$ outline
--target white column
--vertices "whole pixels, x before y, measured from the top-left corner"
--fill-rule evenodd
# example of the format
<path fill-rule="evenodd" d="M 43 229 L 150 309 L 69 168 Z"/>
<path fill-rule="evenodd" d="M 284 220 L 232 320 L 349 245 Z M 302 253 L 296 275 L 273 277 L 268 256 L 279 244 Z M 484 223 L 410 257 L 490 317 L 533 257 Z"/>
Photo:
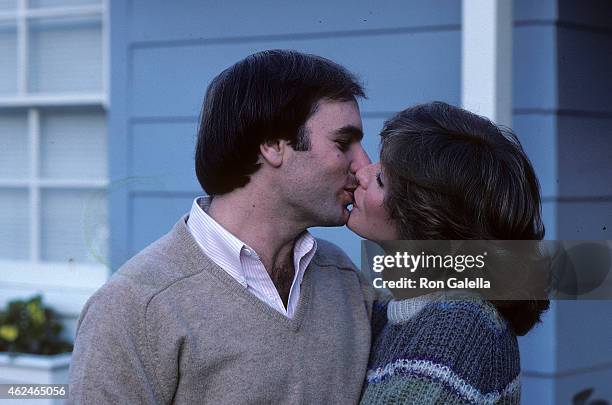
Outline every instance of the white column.
<path fill-rule="evenodd" d="M 463 0 L 462 11 L 462 106 L 466 109 L 487 117 L 497 124 L 511 126 L 512 122 L 512 25 L 512 0 Z"/>

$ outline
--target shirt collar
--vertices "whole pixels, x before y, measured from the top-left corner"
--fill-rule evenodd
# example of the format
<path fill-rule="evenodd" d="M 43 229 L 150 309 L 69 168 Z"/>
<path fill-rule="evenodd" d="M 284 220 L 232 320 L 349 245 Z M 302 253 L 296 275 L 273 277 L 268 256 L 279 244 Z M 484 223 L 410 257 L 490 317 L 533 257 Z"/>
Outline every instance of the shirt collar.
<path fill-rule="evenodd" d="M 196 240 L 206 255 L 210 257 L 214 262 L 232 275 L 241 284 L 246 288 L 246 281 L 240 261 L 240 257 L 241 251 L 248 246 L 226 229 L 207 214 L 213 197 L 205 196 L 194 199 L 187 224 Z"/>
<path fill-rule="evenodd" d="M 205 253 L 217 264 L 229 272 L 246 288 L 247 284 L 241 262 L 241 255 L 249 252 L 258 258 L 257 253 L 250 247 L 226 229 L 207 214 L 213 197 L 209 196 L 202 196 L 194 199 L 187 224 L 197 242 Z M 304 272 L 299 269 L 305 269 L 313 258 L 317 248 L 317 241 L 306 229 L 296 240 L 294 244 L 294 264 L 295 270 L 299 275 L 300 282 Z"/>

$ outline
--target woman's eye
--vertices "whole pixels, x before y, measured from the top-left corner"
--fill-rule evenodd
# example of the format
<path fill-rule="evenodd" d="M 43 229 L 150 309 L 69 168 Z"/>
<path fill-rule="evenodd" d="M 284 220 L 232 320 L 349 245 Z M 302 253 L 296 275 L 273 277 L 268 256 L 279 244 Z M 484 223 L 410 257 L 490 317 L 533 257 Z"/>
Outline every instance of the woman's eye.
<path fill-rule="evenodd" d="M 377 172 L 376 175 L 376 180 L 379 186 L 380 187 L 382 188 L 384 186 L 381 178 L 381 172 Z"/>

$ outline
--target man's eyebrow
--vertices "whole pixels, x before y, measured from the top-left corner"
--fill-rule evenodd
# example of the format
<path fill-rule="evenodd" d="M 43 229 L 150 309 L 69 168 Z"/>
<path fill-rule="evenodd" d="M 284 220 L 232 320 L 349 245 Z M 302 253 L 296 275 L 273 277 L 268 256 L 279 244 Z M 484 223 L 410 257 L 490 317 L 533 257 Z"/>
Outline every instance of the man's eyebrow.
<path fill-rule="evenodd" d="M 363 137 L 363 131 L 358 127 L 351 125 L 346 125 L 334 131 L 335 134 L 349 138 L 349 140 L 357 142 L 361 141 Z"/>

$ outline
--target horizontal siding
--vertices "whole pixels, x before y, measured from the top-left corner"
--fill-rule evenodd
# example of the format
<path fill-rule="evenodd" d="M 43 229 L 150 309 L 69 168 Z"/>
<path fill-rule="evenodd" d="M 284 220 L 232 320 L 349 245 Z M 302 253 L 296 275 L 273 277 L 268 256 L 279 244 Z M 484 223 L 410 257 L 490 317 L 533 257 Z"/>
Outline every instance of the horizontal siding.
<path fill-rule="evenodd" d="M 594 368 L 577 374 L 571 373 L 567 375 L 530 373 L 523 373 L 521 377 L 521 392 L 522 403 L 526 405 L 539 404 L 571 404 L 576 403 L 573 399 L 576 394 L 589 389 L 594 390 L 586 404 L 596 403 L 607 404 L 609 399 L 612 398 L 612 386 L 608 383 L 612 378 L 612 369 L 607 367 L 596 367 Z M 602 402 L 595 402 L 595 400 L 605 400 Z"/>
<path fill-rule="evenodd" d="M 521 376 L 521 404 L 526 405 L 531 405 L 535 404 L 542 405 L 550 405 L 559 404 L 555 400 L 555 387 L 557 383 L 556 379 L 553 377 L 545 376 L 543 377 L 530 375 L 523 372 Z M 521 347 L 521 354 L 523 351 Z"/>
<path fill-rule="evenodd" d="M 430 0 L 412 0 L 408 3 L 403 0 L 380 2 L 372 0 L 340 1 L 315 0 L 307 2 L 282 2 L 271 0 L 251 2 L 242 2 L 235 4 L 213 1 L 184 1 L 180 6 L 175 2 L 160 0 L 132 0 L 130 4 L 130 38 L 132 42 L 191 40 L 195 38 L 230 38 L 269 35 L 293 35 L 317 33 L 387 29 L 402 27 L 423 28 L 447 25 L 459 25 L 461 2 L 456 0 L 436 0 L 434 6 Z"/>
<path fill-rule="evenodd" d="M 609 56 L 612 51 L 612 2 L 590 0 L 579 2 L 559 0 L 559 19 L 557 23 L 558 103 L 557 112 L 558 128 L 557 151 L 559 184 L 556 205 L 558 238 L 563 239 L 611 239 L 612 209 L 612 163 L 608 155 L 612 147 L 612 102 L 609 95 L 612 90 L 612 60 Z M 591 399 L 612 398 L 612 393 L 609 382 L 612 378 L 612 333 L 611 302 L 559 302 L 559 314 L 556 319 L 557 349 L 556 393 L 557 403 L 568 402 L 574 394 L 587 388 L 596 389 Z"/>
<path fill-rule="evenodd" d="M 557 119 L 555 114 L 551 113 L 519 113 L 515 112 L 513 119 L 513 127 L 533 165 L 535 171 L 540 183 L 542 198 L 552 198 L 556 196 L 559 178 L 557 169 L 558 161 L 556 150 L 557 150 Z"/>
<path fill-rule="evenodd" d="M 608 119 L 569 115 L 559 115 L 558 120 L 558 146 L 557 157 L 559 161 L 558 170 L 559 183 L 558 196 L 563 198 L 568 197 L 591 197 L 595 198 L 606 197 L 612 200 L 612 164 L 610 160 L 612 149 L 612 117 Z"/>
<path fill-rule="evenodd" d="M 378 118 L 374 118 L 362 117 L 362 121 L 364 134 L 364 138 L 362 140 L 362 145 L 372 161 L 377 161 L 379 157 L 380 145 L 380 138 L 379 134 L 383 127 L 385 121 L 393 116 L 394 112 Z"/>
<path fill-rule="evenodd" d="M 564 301 L 558 303 L 559 311 L 564 314 L 557 319 L 557 334 L 563 338 L 558 340 L 558 349 L 563 355 L 558 356 L 556 373 L 560 375 L 574 374 L 578 372 L 583 373 L 590 369 L 598 368 L 609 369 L 609 373 L 612 373 L 612 327 L 612 301 Z M 584 337 L 589 337 L 587 345 Z"/>
<path fill-rule="evenodd" d="M 557 384 L 556 400 L 549 403 L 554 404 L 573 404 L 573 398 L 576 394 L 587 389 L 593 389 L 593 392 L 586 404 L 607 404 L 612 398 L 612 384 L 609 383 L 612 381 L 612 365 L 605 367 L 594 367 L 578 374 L 572 374 L 560 377 L 556 380 Z M 594 352 L 596 352 L 590 344 L 585 344 L 584 339 L 582 344 L 590 348 Z M 605 400 L 607 401 L 597 402 L 595 400 Z"/>
<path fill-rule="evenodd" d="M 147 123 L 131 123 L 130 139 L 129 174 L 134 180 L 131 185 L 131 190 L 195 191 L 200 189 L 194 170 L 194 154 L 197 123 L 193 122 Z"/>
<path fill-rule="evenodd" d="M 602 30 L 612 32 L 612 3 L 608 0 L 558 0 L 559 4 L 558 6 L 559 20 L 560 24 L 570 24 L 583 26 L 593 30 Z"/>
<path fill-rule="evenodd" d="M 557 166 L 558 160 L 555 152 L 557 147 L 556 129 L 557 125 L 555 113 L 557 106 L 556 35 L 556 21 L 558 17 L 557 0 L 514 0 L 513 5 L 514 28 L 513 33 L 513 79 L 512 83 L 513 115 L 512 128 L 519 138 L 533 165 L 540 184 L 543 199 L 542 216 L 545 226 L 547 239 L 556 238 L 556 204 L 552 201 L 557 193 Z M 542 346 L 542 342 L 550 341 L 554 337 L 544 338 L 533 332 L 521 339 L 521 353 L 522 369 L 527 370 L 550 370 L 554 368 L 554 348 L 549 345 Z M 523 384 L 527 390 L 522 397 L 534 403 L 552 403 L 550 390 L 543 389 L 542 383 L 526 379 Z M 544 329 L 545 333 L 554 334 L 550 324 L 555 321 L 551 318 Z"/>
<path fill-rule="evenodd" d="M 594 198 L 585 200 L 573 201 L 562 201 L 558 202 L 558 217 L 557 228 L 560 239 L 579 240 L 585 239 L 602 240 L 608 240 L 612 239 L 612 197 L 598 199 Z M 583 181 L 589 181 L 588 178 Z"/>
<path fill-rule="evenodd" d="M 537 325 L 526 335 L 518 338 L 521 361 L 521 368 L 524 374 L 553 375 L 556 369 L 556 349 L 555 344 L 556 340 L 555 329 L 555 323 L 557 311 L 557 303 L 552 302 L 550 310 L 543 315 L 541 324 Z"/>
<path fill-rule="evenodd" d="M 609 152 L 612 148 L 612 102 L 609 96 L 612 92 L 612 60 L 609 56 L 612 51 L 612 2 L 588 0 L 579 4 L 578 3 L 560 0 L 559 5 L 560 20 L 557 33 L 558 43 L 559 102 L 558 109 L 558 166 L 560 181 L 558 195 L 560 199 L 558 227 L 561 238 L 586 238 L 601 239 L 610 237 L 609 225 L 610 211 L 606 212 L 612 202 L 612 164 L 609 158 Z"/>
<path fill-rule="evenodd" d="M 513 104 L 515 109 L 526 110 L 554 110 L 557 106 L 556 46 L 555 27 L 554 23 L 548 23 L 543 25 L 537 24 L 515 26 L 513 41 Z"/>
<path fill-rule="evenodd" d="M 612 70 L 612 30 L 608 33 L 601 33 L 588 28 L 582 29 L 568 28 L 560 26 L 557 33 L 559 45 L 558 49 L 559 93 L 559 109 L 599 114 L 612 118 Z M 612 15 L 612 1 L 608 12 Z"/>
<path fill-rule="evenodd" d="M 557 0 L 513 0 L 513 14 L 515 22 L 521 23 L 537 21 L 542 21 L 540 22 L 548 21 L 553 22 L 557 20 L 558 16 L 558 9 Z"/>
<path fill-rule="evenodd" d="M 130 196 L 129 201 L 130 211 L 128 215 L 129 220 L 128 225 L 128 235 L 129 256 L 132 256 L 170 230 L 179 219 L 190 210 L 194 197 L 199 193 L 179 193 L 157 192 L 155 193 L 135 193 Z"/>
<path fill-rule="evenodd" d="M 556 201 L 552 200 L 553 201 L 544 199 L 542 203 L 542 209 L 541 213 L 543 222 L 545 227 L 545 239 L 550 240 L 558 239 L 557 221 L 558 209 Z"/>
<path fill-rule="evenodd" d="M 277 48 L 295 49 L 328 57 L 343 65 L 363 79 L 369 99 L 361 103 L 363 112 L 381 112 L 396 111 L 414 103 L 439 99 L 458 104 L 460 99 L 460 30 L 452 31 L 332 38 L 324 38 L 248 43 L 214 44 L 167 46 L 156 48 L 137 48 L 132 51 L 130 99 L 133 117 L 170 116 L 198 116 L 204 91 L 209 82 L 224 69 L 247 55 L 264 49 Z"/>
<path fill-rule="evenodd" d="M 556 116 L 557 98 L 556 40 L 557 0 L 515 0 L 513 4 L 514 19 L 513 42 L 513 127 L 533 165 L 540 184 L 543 201 L 542 208 L 542 216 L 546 230 L 546 238 L 553 239 L 557 236 L 556 221 L 556 204 L 554 200 L 557 194 L 558 175 L 557 170 L 558 160 L 556 155 L 557 143 L 557 121 Z M 549 313 L 546 324 L 521 339 L 521 358 L 523 370 L 549 371 L 554 369 L 554 347 L 547 343 L 554 339 L 554 317 Z M 527 391 L 523 397 L 534 403 L 550 403 L 551 390 L 542 390 L 543 385 L 539 382 L 527 380 L 523 382 Z"/>

